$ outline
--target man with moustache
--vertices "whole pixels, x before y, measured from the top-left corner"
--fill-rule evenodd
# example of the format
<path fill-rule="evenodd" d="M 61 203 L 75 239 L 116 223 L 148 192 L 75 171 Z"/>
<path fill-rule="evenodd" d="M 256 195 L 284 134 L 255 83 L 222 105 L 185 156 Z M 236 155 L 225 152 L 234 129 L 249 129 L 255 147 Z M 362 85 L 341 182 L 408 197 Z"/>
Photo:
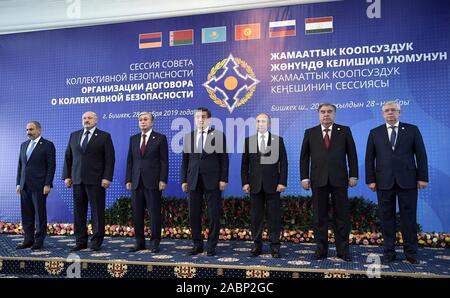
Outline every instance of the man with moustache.
<path fill-rule="evenodd" d="M 104 218 L 105 206 L 105 191 L 110 185 L 113 178 L 113 174 L 115 161 L 115 152 L 110 134 L 97 128 L 97 115 L 90 111 L 83 113 L 82 120 L 83 129 L 72 133 L 66 150 L 65 155 L 63 174 L 62 178 L 67 188 L 73 187 L 74 209 L 74 229 L 76 240 L 76 246 L 70 251 L 77 251 L 87 248 L 88 239 L 87 228 L 87 219 L 88 203 L 90 203 L 93 226 L 93 235 L 91 239 L 91 248 L 94 252 L 100 250 L 104 238 L 105 216 Z"/>

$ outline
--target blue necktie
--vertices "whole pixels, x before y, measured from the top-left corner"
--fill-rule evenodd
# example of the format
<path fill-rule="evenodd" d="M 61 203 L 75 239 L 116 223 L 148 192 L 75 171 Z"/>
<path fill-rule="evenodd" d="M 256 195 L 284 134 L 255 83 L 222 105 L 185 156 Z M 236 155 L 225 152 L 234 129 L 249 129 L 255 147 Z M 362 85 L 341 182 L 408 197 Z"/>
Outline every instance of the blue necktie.
<path fill-rule="evenodd" d="M 36 143 L 35 141 L 31 141 L 31 143 L 27 150 L 26 154 L 27 158 L 27 162 L 28 161 L 35 147 Z"/>
<path fill-rule="evenodd" d="M 391 146 L 393 149 L 395 146 L 396 135 L 395 126 L 391 126 L 390 128 L 392 129 L 390 140 Z"/>
<path fill-rule="evenodd" d="M 88 129 L 85 133 L 85 137 L 82 143 L 82 147 L 81 145 L 83 152 L 86 152 L 87 146 L 89 140 L 89 136 L 90 132 Z"/>

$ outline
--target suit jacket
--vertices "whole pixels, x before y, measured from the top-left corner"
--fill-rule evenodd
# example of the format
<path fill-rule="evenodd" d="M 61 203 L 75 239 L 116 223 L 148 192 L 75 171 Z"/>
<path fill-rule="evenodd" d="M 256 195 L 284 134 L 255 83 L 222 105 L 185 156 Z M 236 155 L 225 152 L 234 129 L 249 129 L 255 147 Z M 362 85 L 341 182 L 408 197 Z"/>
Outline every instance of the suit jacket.
<path fill-rule="evenodd" d="M 80 145 L 80 141 L 83 133 L 83 130 L 76 131 L 71 134 L 65 154 L 64 166 L 62 179 L 64 180 L 68 178 L 72 179 L 73 184 L 81 184 L 100 185 L 102 179 L 106 179 L 112 182 L 115 162 L 115 152 L 110 134 L 96 128 L 87 146 L 86 152 L 83 151 Z"/>
<path fill-rule="evenodd" d="M 386 190 L 392 188 L 395 180 L 401 188 L 408 189 L 417 187 L 417 181 L 428 181 L 428 168 L 427 155 L 421 134 L 417 126 L 400 122 L 399 124 L 396 145 L 393 151 L 389 141 L 387 129 L 385 124 L 371 130 L 367 142 L 365 162 L 366 180 L 366 184 L 376 183 L 378 189 Z"/>
<path fill-rule="evenodd" d="M 210 129 L 207 134 L 204 150 L 203 154 L 195 153 L 196 130 L 186 134 L 184 138 L 182 163 L 181 170 L 181 183 L 187 183 L 190 190 L 195 190 L 198 182 L 199 173 L 204 177 L 203 181 L 206 189 L 210 190 L 219 189 L 219 181 L 228 182 L 228 172 L 229 162 L 226 145 L 225 135 L 221 132 L 214 129 Z"/>
<path fill-rule="evenodd" d="M 356 148 L 350 128 L 345 126 L 334 123 L 332 129 L 329 150 L 325 145 L 321 125 L 316 126 L 306 130 L 305 131 L 300 157 L 300 168 L 301 180 L 310 179 L 311 187 L 319 187 L 326 186 L 329 181 L 332 186 L 339 187 L 348 187 L 348 178 L 353 177 L 358 178 L 358 164 Z"/>
<path fill-rule="evenodd" d="M 133 190 L 137 188 L 139 184 L 139 180 L 142 176 L 142 182 L 145 188 L 154 190 L 159 188 L 159 180 L 167 183 L 168 175 L 168 144 L 166 136 L 152 130 L 146 145 L 143 157 L 141 154 L 140 145 L 142 133 L 139 133 L 130 137 L 129 147 L 127 159 L 126 178 L 126 183 L 131 181 Z"/>
<path fill-rule="evenodd" d="M 287 186 L 288 164 L 286 150 L 284 145 L 283 138 L 269 133 L 267 144 L 266 152 L 260 152 L 258 146 L 258 138 L 257 134 L 245 139 L 244 152 L 242 156 L 241 169 L 241 175 L 242 185 L 249 184 L 251 193 L 259 193 L 263 188 L 266 193 L 275 193 L 278 183 Z"/>
<path fill-rule="evenodd" d="M 20 149 L 16 183 L 23 189 L 26 184 L 28 190 L 35 191 L 42 191 L 44 186 L 47 185 L 53 188 L 53 182 L 55 171 L 56 162 L 55 159 L 55 147 L 53 143 L 41 137 L 40 141 L 36 145 L 28 161 L 27 160 L 26 153 L 30 140 L 22 143 Z"/>

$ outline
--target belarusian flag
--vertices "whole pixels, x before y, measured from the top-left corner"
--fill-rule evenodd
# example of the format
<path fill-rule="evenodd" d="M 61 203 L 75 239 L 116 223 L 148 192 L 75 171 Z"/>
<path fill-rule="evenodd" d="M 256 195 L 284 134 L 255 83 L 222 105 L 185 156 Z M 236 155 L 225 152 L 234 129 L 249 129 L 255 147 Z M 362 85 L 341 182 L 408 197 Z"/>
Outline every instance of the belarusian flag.
<path fill-rule="evenodd" d="M 328 17 L 310 18 L 306 18 L 305 21 L 305 34 L 309 34 L 328 33 L 332 33 L 333 31 L 333 18 L 334 17 L 330 16 Z"/>

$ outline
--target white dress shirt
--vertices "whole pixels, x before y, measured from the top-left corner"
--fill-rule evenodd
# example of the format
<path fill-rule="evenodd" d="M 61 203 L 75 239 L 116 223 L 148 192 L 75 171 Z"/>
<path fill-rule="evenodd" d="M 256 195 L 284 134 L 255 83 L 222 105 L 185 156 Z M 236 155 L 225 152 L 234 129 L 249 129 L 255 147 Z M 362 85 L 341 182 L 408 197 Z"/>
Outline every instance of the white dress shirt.
<path fill-rule="evenodd" d="M 83 134 L 81 139 L 80 142 L 80 146 L 82 146 L 85 136 L 86 138 L 85 132 L 89 130 L 90 132 L 88 136 L 88 144 L 91 139 L 96 129 L 96 127 L 94 127 L 90 129 L 85 129 L 83 130 Z"/>
<path fill-rule="evenodd" d="M 147 144 L 152 131 L 152 129 L 149 130 L 149 131 L 145 133 L 141 133 L 140 140 L 140 145 L 139 149 L 140 147 L 141 149 L 143 140 L 142 135 L 146 134 L 144 135 L 146 135 L 145 142 L 147 142 L 143 145 L 146 146 L 146 144 Z"/>

